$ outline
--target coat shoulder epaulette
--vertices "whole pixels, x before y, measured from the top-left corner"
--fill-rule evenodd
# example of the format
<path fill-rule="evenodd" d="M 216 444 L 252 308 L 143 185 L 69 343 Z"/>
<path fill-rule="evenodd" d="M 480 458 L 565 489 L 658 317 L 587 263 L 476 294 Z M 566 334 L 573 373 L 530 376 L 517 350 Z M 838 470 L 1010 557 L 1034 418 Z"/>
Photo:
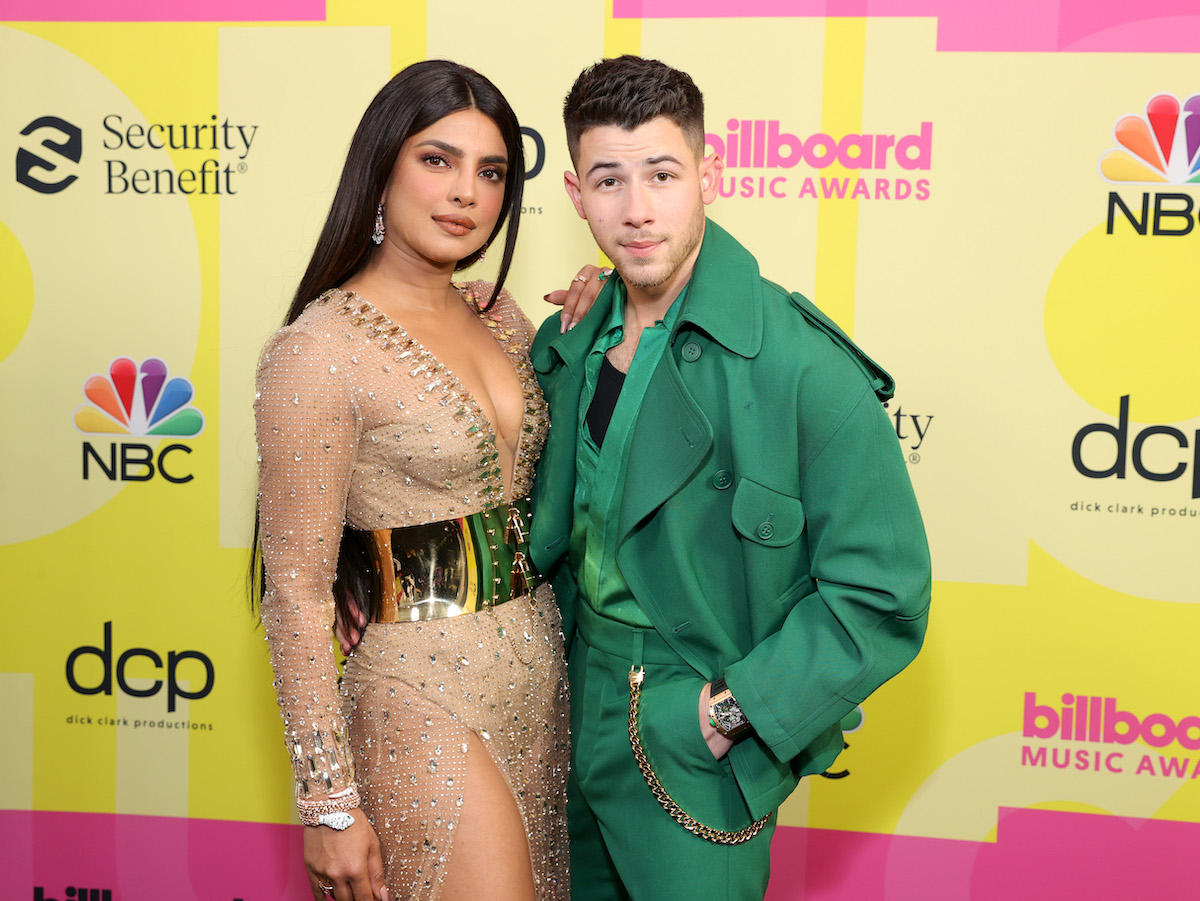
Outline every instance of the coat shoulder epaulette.
<path fill-rule="evenodd" d="M 781 286 L 764 279 L 768 285 L 789 298 L 792 305 L 798 310 L 808 323 L 825 335 L 851 359 L 869 381 L 880 402 L 885 403 L 893 397 L 895 390 L 895 380 L 880 366 L 855 344 L 852 339 L 814 304 L 801 294 L 784 290 Z"/>

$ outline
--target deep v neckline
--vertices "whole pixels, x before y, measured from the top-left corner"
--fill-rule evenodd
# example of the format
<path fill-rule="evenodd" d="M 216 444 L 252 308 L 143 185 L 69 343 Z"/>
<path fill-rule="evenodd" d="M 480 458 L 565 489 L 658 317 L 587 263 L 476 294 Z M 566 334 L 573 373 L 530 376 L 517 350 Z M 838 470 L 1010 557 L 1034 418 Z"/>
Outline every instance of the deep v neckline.
<path fill-rule="evenodd" d="M 494 423 L 486 414 L 475 395 L 454 371 L 423 344 L 415 338 L 398 322 L 356 291 L 340 288 L 336 289 L 345 299 L 355 301 L 375 314 L 362 324 L 371 325 L 378 334 L 399 335 L 408 346 L 416 350 L 420 356 L 430 361 L 460 393 L 483 423 L 495 446 L 499 449 L 499 436 Z M 511 353 L 503 345 L 493 329 L 488 328 L 488 332 L 504 354 L 516 378 L 522 401 L 522 409 L 516 444 L 512 451 L 512 458 L 508 478 L 501 483 L 505 500 L 511 502 L 517 478 L 517 470 L 527 436 L 532 431 L 528 428 L 529 400 L 521 375 Z M 472 303 L 459 285 L 451 283 L 463 302 L 477 318 L 481 318 L 487 311 L 481 311 Z"/>

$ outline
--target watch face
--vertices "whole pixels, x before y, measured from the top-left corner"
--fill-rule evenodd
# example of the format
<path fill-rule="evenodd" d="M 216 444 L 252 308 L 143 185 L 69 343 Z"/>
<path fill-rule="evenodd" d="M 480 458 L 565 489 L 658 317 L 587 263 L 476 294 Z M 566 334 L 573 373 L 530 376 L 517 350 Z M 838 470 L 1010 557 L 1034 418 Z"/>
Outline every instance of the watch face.
<path fill-rule="evenodd" d="M 732 697 L 728 697 L 717 702 L 713 706 L 713 716 L 717 723 L 718 729 L 726 734 L 747 722 L 746 718 L 740 708 Z"/>

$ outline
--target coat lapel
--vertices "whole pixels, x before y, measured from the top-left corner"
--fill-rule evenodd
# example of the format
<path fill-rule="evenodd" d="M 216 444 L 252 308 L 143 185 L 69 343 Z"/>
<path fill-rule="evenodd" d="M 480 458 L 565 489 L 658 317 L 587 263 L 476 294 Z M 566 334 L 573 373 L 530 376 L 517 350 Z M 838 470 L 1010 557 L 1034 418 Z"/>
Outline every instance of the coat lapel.
<path fill-rule="evenodd" d="M 713 222 L 707 220 L 704 239 L 671 340 L 649 383 L 632 437 L 619 527 L 622 539 L 680 489 L 702 463 L 713 444 L 713 428 L 686 387 L 672 348 L 683 330 L 699 329 L 739 356 L 754 356 L 762 342 L 762 314 L 757 263 L 730 235 Z"/>
<path fill-rule="evenodd" d="M 576 327 L 565 334 L 557 334 L 558 318 L 554 316 L 543 325 L 531 351 L 531 358 L 551 412 L 551 425 L 538 467 L 534 494 L 535 506 L 531 537 L 531 549 L 536 567 L 546 573 L 567 550 L 572 526 L 580 397 L 584 382 L 584 361 L 610 311 L 614 295 L 612 285 L 606 285 L 592 309 Z"/>
<path fill-rule="evenodd" d="M 684 387 L 670 347 L 668 347 L 651 377 L 635 427 L 631 442 L 619 526 L 622 540 L 645 518 L 682 487 L 707 455 L 713 440 L 713 432 L 707 419 Z"/>
<path fill-rule="evenodd" d="M 730 351 L 746 358 L 757 354 L 762 342 L 762 302 L 758 268 L 754 258 L 723 229 L 710 220 L 672 339 L 651 378 L 632 435 L 619 525 L 622 542 L 640 522 L 681 489 L 705 459 L 713 442 L 712 427 L 686 388 L 672 349 L 681 329 L 699 329 Z M 609 316 L 615 293 L 610 282 L 579 326 L 561 337 L 543 327 L 531 355 L 550 406 L 552 423 L 538 472 L 536 494 L 538 505 L 533 530 L 535 563 L 544 568 L 566 551 L 572 522 L 580 395 L 583 387 L 585 358 Z"/>

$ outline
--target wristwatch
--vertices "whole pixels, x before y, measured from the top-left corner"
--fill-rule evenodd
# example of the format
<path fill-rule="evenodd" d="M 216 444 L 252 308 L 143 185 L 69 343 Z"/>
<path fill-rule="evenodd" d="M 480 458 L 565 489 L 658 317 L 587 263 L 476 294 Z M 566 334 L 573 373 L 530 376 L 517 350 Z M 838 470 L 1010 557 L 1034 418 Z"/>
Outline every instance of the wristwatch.
<path fill-rule="evenodd" d="M 710 723 L 722 736 L 735 741 L 752 731 L 752 726 L 726 684 L 725 679 L 721 677 L 711 682 L 709 712 Z"/>

